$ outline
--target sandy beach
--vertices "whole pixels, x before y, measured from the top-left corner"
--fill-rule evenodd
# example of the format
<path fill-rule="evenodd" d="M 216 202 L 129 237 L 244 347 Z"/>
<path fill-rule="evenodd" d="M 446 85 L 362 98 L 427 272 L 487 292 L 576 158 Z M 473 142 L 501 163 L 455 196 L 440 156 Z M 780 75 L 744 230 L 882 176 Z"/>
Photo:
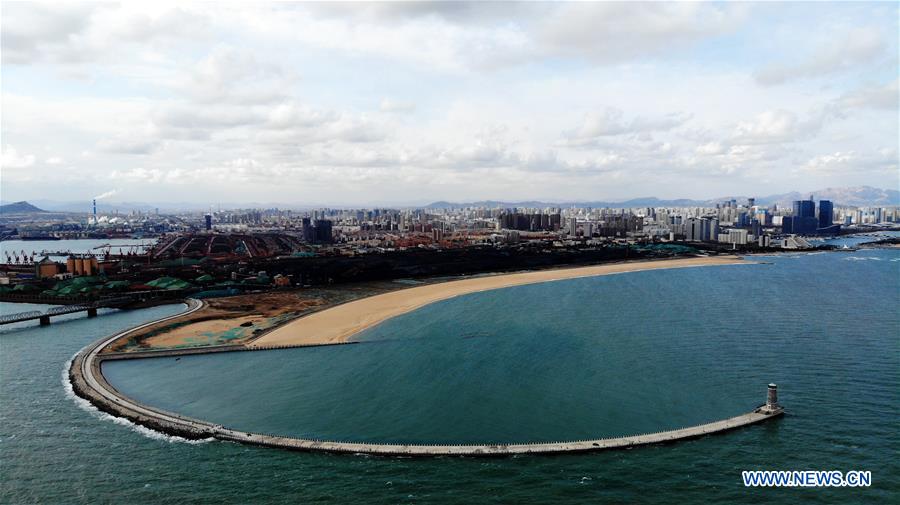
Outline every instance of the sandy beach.
<path fill-rule="evenodd" d="M 435 302 L 470 293 L 522 285 L 568 279 L 649 270 L 739 264 L 745 262 L 736 256 L 673 259 L 598 265 L 476 277 L 403 289 L 350 302 L 312 314 L 284 325 L 247 344 L 251 347 L 266 346 L 334 343 L 350 341 L 355 334 L 388 319 Z"/>

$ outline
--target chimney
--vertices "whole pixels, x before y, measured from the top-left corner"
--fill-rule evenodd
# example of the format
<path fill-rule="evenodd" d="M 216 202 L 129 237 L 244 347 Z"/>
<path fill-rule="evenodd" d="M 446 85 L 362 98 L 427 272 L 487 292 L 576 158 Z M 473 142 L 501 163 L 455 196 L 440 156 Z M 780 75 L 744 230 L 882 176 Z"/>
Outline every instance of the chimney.
<path fill-rule="evenodd" d="M 97 217 L 97 212 L 96 199 L 93 199 L 93 212 L 94 224 L 95 226 L 98 224 Z"/>

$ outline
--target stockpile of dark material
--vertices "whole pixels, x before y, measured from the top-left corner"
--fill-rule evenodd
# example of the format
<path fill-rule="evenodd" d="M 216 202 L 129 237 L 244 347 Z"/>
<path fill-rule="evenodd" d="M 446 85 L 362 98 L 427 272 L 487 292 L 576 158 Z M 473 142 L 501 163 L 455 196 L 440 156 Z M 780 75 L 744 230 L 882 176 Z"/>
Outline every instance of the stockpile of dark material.
<path fill-rule="evenodd" d="M 522 249 L 472 248 L 431 251 L 414 250 L 348 257 L 289 258 L 260 263 L 259 267 L 291 276 L 297 284 L 316 285 L 349 282 L 372 281 L 402 278 L 446 276 L 543 268 L 567 265 L 582 265 L 625 260 L 670 256 L 669 252 L 662 253 L 651 250 L 639 250 L 623 246 L 608 246 L 589 249 L 565 249 L 557 250 L 544 248 Z"/>

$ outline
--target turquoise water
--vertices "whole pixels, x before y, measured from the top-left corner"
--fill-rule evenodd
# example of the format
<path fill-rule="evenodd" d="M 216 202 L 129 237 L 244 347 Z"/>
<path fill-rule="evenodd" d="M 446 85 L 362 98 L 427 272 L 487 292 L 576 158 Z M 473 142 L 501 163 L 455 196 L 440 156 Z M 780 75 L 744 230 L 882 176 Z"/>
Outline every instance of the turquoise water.
<path fill-rule="evenodd" d="M 525 286 L 455 298 L 397 318 L 365 332 L 366 343 L 348 346 L 242 353 L 108 363 L 103 370 L 118 389 L 150 404 L 239 428 L 325 438 L 392 441 L 520 441 L 583 438 L 671 428 L 743 413 L 764 401 L 765 383 L 776 381 L 789 414 L 783 419 L 721 435 L 669 445 L 593 454 L 545 457 L 400 459 L 297 453 L 217 442 L 192 445 L 146 436 L 87 412 L 65 395 L 61 375 L 66 359 L 97 336 L 178 310 L 170 306 L 0 332 L 2 501 L 56 503 L 112 501 L 135 503 L 250 502 L 493 503 L 604 502 L 889 502 L 900 487 L 898 416 L 900 373 L 900 251 L 868 250 L 849 253 L 798 254 L 753 259 L 774 263 L 646 272 Z M 745 489 L 739 477 L 742 469 L 871 469 L 874 483 L 870 489 Z"/>

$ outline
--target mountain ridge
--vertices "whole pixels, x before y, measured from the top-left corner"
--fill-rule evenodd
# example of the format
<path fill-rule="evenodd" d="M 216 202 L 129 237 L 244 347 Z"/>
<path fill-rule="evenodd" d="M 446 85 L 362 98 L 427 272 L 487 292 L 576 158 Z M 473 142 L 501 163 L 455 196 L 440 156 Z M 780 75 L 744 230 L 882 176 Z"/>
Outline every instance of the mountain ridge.
<path fill-rule="evenodd" d="M 620 208 L 643 207 L 705 207 L 733 200 L 743 203 L 747 202 L 748 196 L 725 196 L 706 200 L 686 199 L 660 199 L 656 197 L 642 197 L 621 201 L 560 201 L 556 202 L 544 201 L 513 201 L 485 200 L 470 202 L 456 202 L 440 201 L 424 206 L 426 208 L 493 207 L 569 207 L 573 206 L 586 207 L 605 207 Z M 756 204 L 788 206 L 795 200 L 805 199 L 812 195 L 815 200 L 832 200 L 835 205 L 852 206 L 900 206 L 900 191 L 863 186 L 828 188 L 804 193 L 795 191 L 755 198 Z"/>
<path fill-rule="evenodd" d="M 707 199 L 662 199 L 650 196 L 617 201 L 560 200 L 556 201 L 528 200 L 483 200 L 467 202 L 452 202 L 444 200 L 430 203 L 408 204 L 377 202 L 366 204 L 370 208 L 449 208 L 472 207 L 523 207 L 532 208 L 580 206 L 602 208 L 711 206 L 733 199 L 745 204 L 747 196 L 736 195 Z M 827 188 L 821 190 L 801 193 L 796 191 L 755 198 L 756 204 L 787 206 L 794 200 L 806 198 L 813 194 L 815 199 L 829 199 L 837 205 L 852 206 L 900 206 L 900 191 L 863 186 Z M 283 210 L 308 210 L 325 207 L 338 208 L 361 208 L 365 205 L 325 203 L 289 204 L 281 202 L 243 202 L 231 204 L 227 207 L 199 202 L 154 203 L 121 201 L 111 202 L 105 200 L 97 202 L 98 212 L 108 214 L 117 211 L 127 213 L 132 211 L 151 212 L 158 208 L 162 214 L 183 211 L 202 211 L 217 208 L 243 209 L 260 208 L 279 208 Z M 26 201 L 14 202 L 0 202 L 0 210 L 5 213 L 20 212 L 73 213 L 85 214 L 91 211 L 91 200 L 63 202 L 39 199 L 34 201 L 40 208 Z M 9 210 L 22 203 L 37 210 Z"/>

